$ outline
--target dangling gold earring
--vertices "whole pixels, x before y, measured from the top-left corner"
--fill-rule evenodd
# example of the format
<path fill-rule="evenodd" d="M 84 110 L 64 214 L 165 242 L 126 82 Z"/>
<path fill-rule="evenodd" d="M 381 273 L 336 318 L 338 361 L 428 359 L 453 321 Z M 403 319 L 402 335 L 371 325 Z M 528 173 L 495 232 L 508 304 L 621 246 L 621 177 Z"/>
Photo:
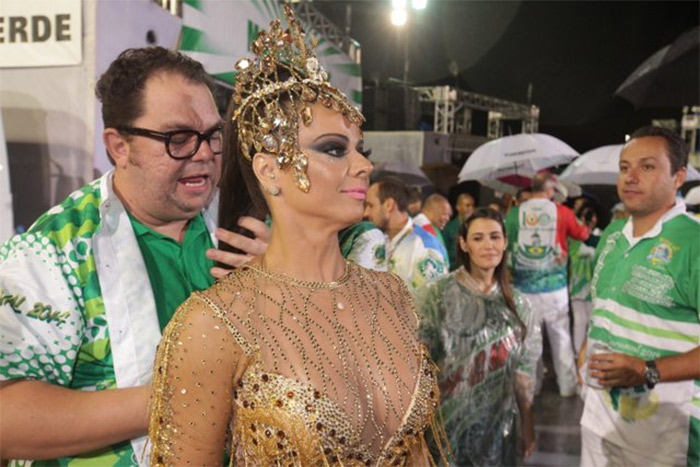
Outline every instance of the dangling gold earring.
<path fill-rule="evenodd" d="M 279 195 L 280 191 L 280 188 L 276 186 L 266 186 L 265 189 L 270 195 L 275 196 Z"/>

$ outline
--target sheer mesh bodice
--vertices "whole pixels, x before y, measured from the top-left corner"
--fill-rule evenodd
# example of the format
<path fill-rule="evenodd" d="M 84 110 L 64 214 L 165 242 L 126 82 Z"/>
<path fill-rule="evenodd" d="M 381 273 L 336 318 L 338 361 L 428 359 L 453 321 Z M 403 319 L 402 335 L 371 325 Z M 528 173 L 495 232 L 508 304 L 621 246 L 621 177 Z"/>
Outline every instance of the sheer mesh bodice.
<path fill-rule="evenodd" d="M 221 462 L 225 444 L 230 439 L 232 455 L 244 465 L 311 465 L 338 462 L 348 465 L 426 463 L 425 450 L 423 432 L 430 422 L 438 399 L 434 366 L 418 342 L 416 317 L 408 290 L 395 276 L 370 271 L 348 262 L 344 277 L 331 283 L 302 282 L 267 272 L 255 265 L 242 267 L 206 291 L 192 295 L 178 311 L 167 330 L 158 353 L 150 435 L 154 443 L 151 462 L 165 464 L 209 461 Z"/>

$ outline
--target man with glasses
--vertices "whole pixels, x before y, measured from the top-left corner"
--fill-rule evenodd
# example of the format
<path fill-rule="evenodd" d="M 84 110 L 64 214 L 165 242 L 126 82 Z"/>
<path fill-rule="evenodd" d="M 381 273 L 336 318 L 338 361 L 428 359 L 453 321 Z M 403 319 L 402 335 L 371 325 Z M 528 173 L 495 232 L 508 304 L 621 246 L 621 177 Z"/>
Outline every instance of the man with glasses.
<path fill-rule="evenodd" d="M 57 459 L 61 465 L 79 461 L 91 465 L 131 465 L 147 461 L 143 455 L 153 357 L 162 332 L 178 305 L 192 292 L 209 287 L 225 270 L 214 267 L 214 260 L 235 266 L 249 257 L 214 250 L 217 238 L 252 255 L 264 252 L 267 230 L 263 223 L 245 218 L 241 225 L 256 234 L 254 241 L 216 228 L 216 193 L 221 171 L 222 123 L 210 90 L 210 79 L 200 64 L 176 52 L 157 47 L 125 50 L 96 83 L 105 127 L 103 140 L 114 169 L 76 192 L 39 218 L 27 233 L 15 237 L 0 248 L 0 399 L 3 411 L 0 421 L 0 459 Z"/>

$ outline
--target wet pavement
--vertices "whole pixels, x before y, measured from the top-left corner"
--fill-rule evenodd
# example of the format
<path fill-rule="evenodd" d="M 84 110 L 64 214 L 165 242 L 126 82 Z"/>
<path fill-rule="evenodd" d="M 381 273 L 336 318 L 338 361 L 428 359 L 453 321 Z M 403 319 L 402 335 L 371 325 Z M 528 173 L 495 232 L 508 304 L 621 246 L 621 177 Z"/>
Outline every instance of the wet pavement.
<path fill-rule="evenodd" d="M 559 395 L 551 363 L 547 359 L 548 355 L 545 355 L 545 362 L 547 369 L 543 382 L 541 393 L 535 397 L 534 409 L 536 436 L 536 451 L 524 463 L 528 466 L 579 466 L 581 447 L 579 422 L 582 414 L 583 403 L 579 396 L 563 398 Z"/>

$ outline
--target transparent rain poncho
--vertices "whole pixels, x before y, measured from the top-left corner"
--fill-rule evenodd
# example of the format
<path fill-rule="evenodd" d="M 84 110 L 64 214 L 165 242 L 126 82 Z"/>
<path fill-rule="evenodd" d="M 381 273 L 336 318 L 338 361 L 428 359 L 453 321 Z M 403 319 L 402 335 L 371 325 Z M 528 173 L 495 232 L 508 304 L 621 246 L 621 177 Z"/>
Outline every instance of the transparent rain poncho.
<path fill-rule="evenodd" d="M 439 377 L 442 396 L 442 409 L 447 435 L 455 457 L 455 465 L 515 465 L 517 453 L 516 419 L 518 410 L 516 392 L 531 402 L 534 395 L 535 368 L 542 349 L 541 333 L 533 312 L 522 297 L 515 296 L 517 311 L 526 328 L 525 339 L 520 325 L 507 307 L 499 286 L 495 285 L 488 293 L 480 292 L 473 278 L 462 267 L 449 275 L 418 290 L 417 304 L 421 320 L 421 337 L 429 346 L 434 360 L 441 370 Z"/>

